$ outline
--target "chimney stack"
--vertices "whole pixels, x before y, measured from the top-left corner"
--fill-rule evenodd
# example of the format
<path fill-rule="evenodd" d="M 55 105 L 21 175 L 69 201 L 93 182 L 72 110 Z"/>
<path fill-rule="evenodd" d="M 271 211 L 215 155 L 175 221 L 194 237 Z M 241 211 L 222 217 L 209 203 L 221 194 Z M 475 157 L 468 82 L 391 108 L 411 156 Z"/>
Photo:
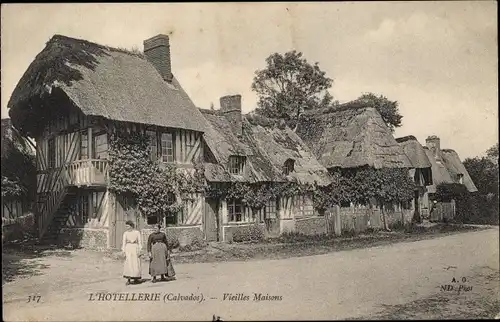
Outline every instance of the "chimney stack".
<path fill-rule="evenodd" d="M 171 67 L 170 47 L 169 42 L 169 37 L 166 35 L 160 34 L 156 36 L 146 40 L 143 42 L 144 48 L 144 54 L 147 59 L 156 69 L 160 74 L 165 81 L 171 82 L 173 77 Z"/>
<path fill-rule="evenodd" d="M 241 136 L 243 131 L 242 128 L 242 112 L 241 99 L 241 95 L 232 95 L 228 96 L 224 96 L 220 98 L 220 111 L 225 117 L 231 125 L 233 131 L 237 136 Z"/>
<path fill-rule="evenodd" d="M 440 142 L 440 138 L 434 135 L 427 137 L 426 142 L 426 146 L 432 151 L 434 156 L 437 161 L 441 161 L 441 155 Z"/>

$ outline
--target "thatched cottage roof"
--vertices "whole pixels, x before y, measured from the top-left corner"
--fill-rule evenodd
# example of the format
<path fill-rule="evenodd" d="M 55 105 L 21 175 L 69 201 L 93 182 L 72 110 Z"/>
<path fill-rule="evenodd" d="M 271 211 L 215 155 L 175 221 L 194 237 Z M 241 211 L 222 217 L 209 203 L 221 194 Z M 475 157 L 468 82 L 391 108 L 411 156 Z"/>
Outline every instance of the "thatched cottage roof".
<path fill-rule="evenodd" d="M 296 181 L 302 183 L 316 183 L 320 185 L 326 185 L 330 183 L 328 172 L 315 158 L 309 149 L 293 131 L 280 122 L 248 115 L 242 115 L 243 136 L 239 137 L 234 134 L 228 120 L 217 111 L 209 110 L 201 110 L 210 125 L 205 134 L 205 141 L 221 166 L 225 168 L 224 174 L 214 169 L 215 165 L 211 167 L 209 174 L 205 169 L 207 180 L 221 182 L 230 181 L 263 182 L 276 181 Z M 247 160 L 247 170 L 244 177 L 232 175 L 227 171 L 228 158 L 233 155 L 245 156 Z M 294 171 L 286 177 L 282 171 L 283 164 L 289 159 L 294 160 Z"/>
<path fill-rule="evenodd" d="M 410 135 L 411 136 L 400 137 L 402 138 L 396 138 L 396 140 L 403 150 L 411 164 L 412 168 L 419 169 L 423 175 L 425 181 L 425 185 L 431 185 L 433 180 L 432 179 L 432 165 L 422 145 L 418 141 L 415 137 Z"/>
<path fill-rule="evenodd" d="M 48 112 L 35 110 L 46 108 L 44 104 L 39 104 L 41 98 L 47 97 L 55 90 L 61 90 L 85 115 L 100 116 L 114 120 L 202 131 L 203 118 L 188 96 L 174 77 L 171 83 L 164 81 L 156 69 L 142 55 L 81 40 L 58 35 L 55 35 L 47 42 L 46 46 L 36 57 L 22 77 L 14 91 L 8 103 L 10 114 L 17 128 L 29 133 L 30 129 L 23 128 L 25 121 Z"/>
<path fill-rule="evenodd" d="M 328 168 L 340 167 L 345 168 L 354 168 L 364 166 L 370 166 L 376 168 L 411 168 L 411 165 L 403 150 L 394 138 L 378 112 L 374 108 L 350 106 L 346 105 L 326 110 L 315 110 L 304 113 L 297 128 L 297 133 L 311 149 L 322 165 Z"/>
<path fill-rule="evenodd" d="M 477 190 L 470 176 L 461 161 L 458 155 L 455 151 L 448 149 L 442 149 L 440 155 L 440 160 L 437 160 L 432 151 L 426 147 L 423 147 L 432 165 L 433 185 L 427 187 L 428 193 L 435 193 L 438 185 L 442 183 L 459 183 L 459 174 L 463 175 L 463 183 L 470 192 L 476 192 Z"/>
<path fill-rule="evenodd" d="M 462 182 L 467 188 L 469 192 L 477 192 L 478 190 L 472 180 L 465 167 L 460 159 L 458 155 L 454 150 L 450 149 L 441 149 L 443 160 L 450 175 L 455 182 L 459 182 L 459 175 L 463 175 Z"/>

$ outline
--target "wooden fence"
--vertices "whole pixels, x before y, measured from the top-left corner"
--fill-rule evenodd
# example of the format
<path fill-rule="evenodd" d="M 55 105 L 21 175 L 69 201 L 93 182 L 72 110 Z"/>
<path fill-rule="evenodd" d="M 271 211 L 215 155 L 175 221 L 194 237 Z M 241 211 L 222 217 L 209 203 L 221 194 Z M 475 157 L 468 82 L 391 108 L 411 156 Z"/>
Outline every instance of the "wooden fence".
<path fill-rule="evenodd" d="M 434 222 L 441 222 L 450 220 L 454 218 L 456 209 L 455 206 L 455 201 L 453 200 L 450 202 L 438 202 L 431 211 L 430 214 L 430 220 Z"/>

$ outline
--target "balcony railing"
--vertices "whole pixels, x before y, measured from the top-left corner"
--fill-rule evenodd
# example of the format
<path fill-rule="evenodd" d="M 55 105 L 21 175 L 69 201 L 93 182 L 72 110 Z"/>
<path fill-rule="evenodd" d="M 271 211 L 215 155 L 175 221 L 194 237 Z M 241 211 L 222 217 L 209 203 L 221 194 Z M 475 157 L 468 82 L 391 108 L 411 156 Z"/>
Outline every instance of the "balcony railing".
<path fill-rule="evenodd" d="M 78 186 L 89 185 L 106 185 L 108 178 L 108 164 L 107 160 L 93 159 L 89 159 L 87 160 L 81 160 L 75 161 L 66 166 L 67 170 L 66 172 L 68 180 L 68 185 Z"/>

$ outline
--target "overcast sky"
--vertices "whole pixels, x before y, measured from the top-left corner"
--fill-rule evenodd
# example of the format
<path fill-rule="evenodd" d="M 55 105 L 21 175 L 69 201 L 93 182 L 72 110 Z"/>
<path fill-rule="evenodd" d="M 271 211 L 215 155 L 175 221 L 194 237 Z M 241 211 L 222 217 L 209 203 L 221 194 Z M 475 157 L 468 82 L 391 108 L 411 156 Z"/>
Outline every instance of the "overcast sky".
<path fill-rule="evenodd" d="M 283 53 L 293 49 L 301 51 L 310 62 L 319 62 L 320 66 L 334 82 L 330 93 L 341 102 L 354 99 L 364 92 L 373 92 L 399 101 L 404 125 L 396 131 L 395 136 L 414 135 L 424 145 L 427 135 L 439 135 L 442 148 L 454 148 L 462 158 L 480 155 L 498 141 L 498 104 L 497 5 L 494 1 L 448 2 L 344 2 L 322 3 L 154 4 L 1 4 L 1 117 L 7 117 L 7 102 L 18 81 L 34 58 L 54 33 L 79 38 L 111 46 L 142 49 L 143 40 L 160 33 L 170 34 L 173 72 L 198 107 L 208 108 L 212 101 L 217 109 L 219 96 L 238 93 L 243 95 L 243 110 L 247 112 L 255 108 L 256 97 L 250 88 L 254 71 L 264 67 L 266 57 L 275 52 Z"/>

